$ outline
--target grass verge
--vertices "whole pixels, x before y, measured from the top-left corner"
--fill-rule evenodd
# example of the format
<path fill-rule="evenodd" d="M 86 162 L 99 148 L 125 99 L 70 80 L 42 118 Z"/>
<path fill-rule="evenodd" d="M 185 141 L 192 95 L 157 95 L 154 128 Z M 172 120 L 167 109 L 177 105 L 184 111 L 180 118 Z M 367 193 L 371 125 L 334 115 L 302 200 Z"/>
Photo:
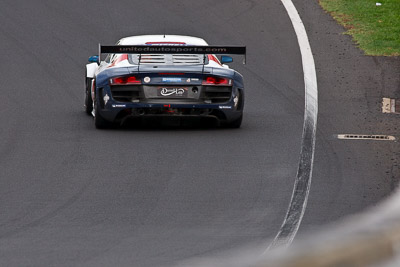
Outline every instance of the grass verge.
<path fill-rule="evenodd" d="M 381 56 L 400 56 L 400 0 L 319 0 L 322 8 L 328 12 L 342 25 L 347 29 L 346 33 L 352 36 L 354 40 L 365 53 L 366 55 Z"/>

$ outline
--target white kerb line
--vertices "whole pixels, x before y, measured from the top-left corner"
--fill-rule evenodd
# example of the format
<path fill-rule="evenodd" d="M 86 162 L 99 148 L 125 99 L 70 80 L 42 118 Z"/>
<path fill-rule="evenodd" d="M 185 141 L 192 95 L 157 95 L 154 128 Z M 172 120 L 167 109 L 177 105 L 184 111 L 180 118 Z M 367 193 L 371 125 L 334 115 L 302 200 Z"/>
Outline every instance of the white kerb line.
<path fill-rule="evenodd" d="M 298 230 L 306 209 L 311 183 L 314 157 L 316 132 L 318 109 L 318 95 L 317 80 L 314 60 L 306 31 L 302 21 L 294 5 L 291 0 L 281 0 L 290 18 L 295 31 L 300 49 L 304 76 L 305 90 L 305 105 L 302 144 L 298 170 L 290 204 L 284 221 L 278 233 L 269 248 L 281 246 L 287 246 L 291 244 Z"/>

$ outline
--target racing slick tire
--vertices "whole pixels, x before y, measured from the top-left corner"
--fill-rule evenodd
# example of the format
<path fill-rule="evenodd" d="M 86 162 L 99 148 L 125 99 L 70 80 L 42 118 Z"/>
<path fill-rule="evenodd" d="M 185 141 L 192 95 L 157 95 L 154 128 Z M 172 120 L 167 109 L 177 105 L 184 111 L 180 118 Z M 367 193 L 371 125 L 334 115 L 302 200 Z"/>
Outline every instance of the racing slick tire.
<path fill-rule="evenodd" d="M 243 117 L 243 114 L 241 114 L 239 118 L 233 121 L 226 124 L 226 127 L 229 128 L 240 128 L 241 126 L 242 121 Z"/>
<path fill-rule="evenodd" d="M 93 107 L 93 101 L 91 95 L 91 82 L 92 82 L 90 78 L 86 78 L 85 85 L 85 98 L 84 107 L 85 111 L 88 115 L 92 115 Z"/>
<path fill-rule="evenodd" d="M 114 128 L 115 126 L 115 124 L 106 120 L 99 114 L 97 106 L 97 101 L 95 101 L 94 110 L 94 117 L 95 127 L 98 129 L 107 129 Z"/>

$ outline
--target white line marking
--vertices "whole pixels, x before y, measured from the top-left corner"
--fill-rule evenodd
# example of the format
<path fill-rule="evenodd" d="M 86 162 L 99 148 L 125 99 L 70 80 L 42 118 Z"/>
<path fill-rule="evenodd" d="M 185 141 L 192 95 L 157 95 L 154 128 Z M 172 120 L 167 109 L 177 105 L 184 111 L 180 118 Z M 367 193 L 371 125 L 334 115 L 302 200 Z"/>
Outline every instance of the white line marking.
<path fill-rule="evenodd" d="M 295 182 L 291 200 L 287 212 L 286 216 L 278 233 L 268 249 L 280 246 L 289 246 L 292 242 L 298 230 L 306 209 L 311 183 L 314 157 L 316 132 L 318 109 L 318 95 L 317 80 L 314 60 L 306 31 L 302 21 L 294 5 L 291 0 L 280 0 L 286 9 L 296 33 L 301 53 L 302 63 L 304 75 L 305 91 L 305 109 L 303 129 L 301 152 L 298 169 Z"/>

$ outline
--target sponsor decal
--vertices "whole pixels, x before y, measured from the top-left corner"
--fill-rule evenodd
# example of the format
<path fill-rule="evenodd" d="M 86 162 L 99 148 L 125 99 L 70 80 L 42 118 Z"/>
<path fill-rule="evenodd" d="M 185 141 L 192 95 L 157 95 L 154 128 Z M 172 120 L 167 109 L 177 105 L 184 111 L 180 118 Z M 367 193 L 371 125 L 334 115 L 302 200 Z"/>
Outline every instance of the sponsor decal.
<path fill-rule="evenodd" d="M 189 78 L 185 81 L 189 83 L 190 83 L 191 79 Z"/>
<path fill-rule="evenodd" d="M 232 107 L 230 106 L 219 106 L 220 109 L 232 109 Z"/>
<path fill-rule="evenodd" d="M 167 78 L 162 78 L 162 82 L 181 82 L 182 80 L 181 78 L 177 78 L 165 77 Z"/>
<path fill-rule="evenodd" d="M 191 78 L 192 81 L 199 81 L 199 79 L 197 78 Z"/>
<path fill-rule="evenodd" d="M 107 93 L 103 98 L 105 105 L 107 105 L 107 101 L 108 102 L 110 98 Z"/>
<path fill-rule="evenodd" d="M 202 46 L 168 45 L 139 45 L 135 46 L 125 45 L 118 45 L 116 46 L 101 46 L 101 53 L 123 53 L 121 54 L 130 53 L 158 53 L 165 54 L 163 53 L 194 54 L 242 54 L 246 54 L 246 47 L 242 46 Z"/>
<path fill-rule="evenodd" d="M 159 96 L 170 96 L 179 97 L 183 97 L 187 96 L 187 94 L 188 88 L 170 88 L 162 87 L 164 88 L 159 88 L 158 93 Z"/>
<path fill-rule="evenodd" d="M 117 108 L 126 107 L 126 105 L 122 104 L 113 104 L 112 107 Z"/>
<path fill-rule="evenodd" d="M 144 80 L 145 83 L 149 83 L 151 80 L 151 78 L 149 77 L 145 77 Z"/>

